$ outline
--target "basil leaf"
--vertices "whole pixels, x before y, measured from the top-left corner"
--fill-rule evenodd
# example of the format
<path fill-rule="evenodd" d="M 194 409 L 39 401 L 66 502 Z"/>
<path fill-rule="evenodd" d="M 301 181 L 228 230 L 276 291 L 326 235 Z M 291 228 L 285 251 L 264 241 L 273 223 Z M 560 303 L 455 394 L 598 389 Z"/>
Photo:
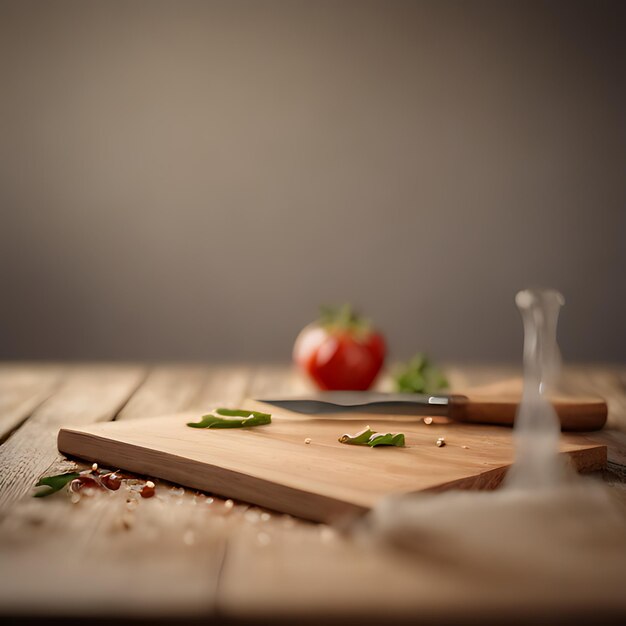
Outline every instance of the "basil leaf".
<path fill-rule="evenodd" d="M 243 428 L 269 424 L 271 423 L 271 414 L 254 411 L 236 409 L 218 408 L 211 414 L 204 415 L 198 423 L 187 423 L 187 426 L 195 428 L 211 428 L 215 429 L 234 428 Z M 234 417 L 240 419 L 225 419 L 225 417 L 231 418 Z"/>
<path fill-rule="evenodd" d="M 352 445 L 367 445 L 370 437 L 374 435 L 376 431 L 372 431 L 368 425 L 366 428 L 359 432 L 354 435 L 346 434 L 343 435 L 337 440 L 341 443 Z"/>
<path fill-rule="evenodd" d="M 271 414 L 254 411 L 238 409 L 218 408 L 213 412 L 221 416 L 238 417 L 247 418 L 251 416 L 261 419 L 266 419 L 271 421 Z"/>
<path fill-rule="evenodd" d="M 400 366 L 393 377 L 396 391 L 404 393 L 435 393 L 448 387 L 448 382 L 440 369 L 433 365 L 425 354 L 419 353 L 414 356 L 408 363 Z"/>
<path fill-rule="evenodd" d="M 382 446 L 388 446 L 405 447 L 405 436 L 401 433 L 394 434 L 390 433 L 377 433 L 372 435 L 367 443 L 367 445 L 371 447 Z"/>
<path fill-rule="evenodd" d="M 402 447 L 406 444 L 404 434 L 400 433 L 395 434 L 389 433 L 378 433 L 372 431 L 368 425 L 365 429 L 353 435 L 345 434 L 338 439 L 340 443 L 352 445 L 365 445 L 370 447 L 385 446 L 393 446 Z"/>
<path fill-rule="evenodd" d="M 45 497 L 57 492 L 67 485 L 71 481 L 79 477 L 79 473 L 75 472 L 69 472 L 63 474 L 41 478 L 35 486 L 38 487 L 47 487 L 47 489 L 38 491 L 32 495 L 35 497 Z"/>

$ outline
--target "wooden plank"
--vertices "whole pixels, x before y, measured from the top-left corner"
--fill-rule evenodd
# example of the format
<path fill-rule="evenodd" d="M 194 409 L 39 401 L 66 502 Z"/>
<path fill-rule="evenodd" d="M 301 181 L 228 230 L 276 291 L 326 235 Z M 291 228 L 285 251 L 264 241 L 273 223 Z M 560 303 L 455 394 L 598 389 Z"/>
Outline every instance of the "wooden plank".
<path fill-rule="evenodd" d="M 598 371 L 594 371 L 592 367 L 587 370 L 587 375 L 590 376 L 591 384 L 596 393 L 606 398 L 609 408 L 609 417 L 607 423 L 608 428 L 626 432 L 626 368 L 620 367 L 612 367 Z"/>
<path fill-rule="evenodd" d="M 497 622 L 497 617 L 531 623 L 544 613 L 564 622 L 569 614 L 575 623 L 582 615 L 605 614 L 613 617 L 626 611 L 623 591 L 624 569 L 624 526 L 604 516 L 582 500 L 579 517 L 571 506 L 555 507 L 552 516 L 537 515 L 538 525 L 534 533 L 527 533 L 526 523 L 534 518 L 522 500 L 519 508 L 497 510 L 497 500 L 491 527 L 493 542 L 479 536 L 472 540 L 471 519 L 463 512 L 452 532 L 433 523 L 425 527 L 421 551 L 408 555 L 372 542 L 371 535 L 364 538 L 345 536 L 328 526 L 303 524 L 287 516 L 275 516 L 264 525 L 238 527 L 230 536 L 218 596 L 219 612 L 229 619 L 283 619 L 296 621 L 306 615 L 310 621 L 330 619 L 336 622 L 392 623 L 395 618 L 423 623 Z M 566 378 L 584 393 L 599 394 L 607 399 L 614 424 L 621 419 L 620 407 L 625 398 L 619 372 L 591 367 L 577 374 L 566 369 Z M 499 367 L 476 367 L 452 367 L 452 389 L 461 389 L 504 379 Z M 589 527 L 590 546 L 575 534 L 573 546 L 559 546 L 559 540 L 568 538 L 560 529 L 571 528 L 572 518 Z M 601 441 L 607 433 L 620 440 L 624 433 L 609 429 L 588 436 Z M 554 520 L 553 533 L 545 520 Z M 560 509 L 564 515 L 554 519 Z M 613 496 L 621 496 L 614 487 Z"/>
<path fill-rule="evenodd" d="M 22 363 L 18 364 L 2 363 L 0 367 L 0 442 L 2 442 L 31 415 L 33 411 L 47 399 L 61 382 L 66 369 L 62 365 Z"/>
<path fill-rule="evenodd" d="M 376 551 L 366 551 L 342 539 L 325 525 L 311 525 L 283 515 L 270 514 L 244 505 L 225 506 L 222 501 L 158 485 L 159 498 L 140 502 L 132 513 L 131 528 L 126 528 L 127 502 L 120 491 L 107 500 L 84 500 L 72 506 L 62 494 L 44 500 L 28 499 L 6 512 L 0 527 L 0 604 L 3 613 L 27 612 L 124 615 L 186 615 L 213 612 L 215 605 L 214 589 L 217 564 L 222 563 L 224 540 L 229 541 L 217 599 L 222 616 L 309 615 L 327 608 L 353 617 L 360 607 L 371 616 L 377 604 L 387 619 L 390 605 L 397 614 L 442 617 L 451 612 L 451 598 L 464 616 L 476 615 L 489 584 L 475 584 L 472 593 L 454 594 L 455 586 L 471 588 L 476 561 L 467 560 L 467 567 L 455 574 L 448 561 L 432 560 L 420 563 L 406 559 L 388 562 Z M 237 404 L 238 398 L 227 390 L 261 396 L 269 392 L 298 391 L 292 369 L 257 367 L 250 381 L 246 368 L 228 368 L 206 378 L 198 394 L 183 390 L 163 373 L 138 388 L 144 397 L 128 404 L 117 418 L 123 420 L 177 410 L 171 397 L 180 390 L 180 409 L 201 412 L 218 404 Z M 500 379 L 499 368 L 483 368 L 477 380 L 471 366 L 457 368 L 464 387 Z M 381 590 L 390 588 L 392 595 L 389 602 L 380 603 Z M 511 590 L 527 603 L 514 581 L 508 581 Z M 168 391 L 160 391 L 156 382 L 160 377 Z M 550 587 L 568 590 L 562 581 Z M 97 584 L 84 584 L 97 573 Z"/>
<path fill-rule="evenodd" d="M 447 505 L 439 508 L 427 497 L 419 498 L 425 514 L 412 537 L 414 543 L 402 543 L 403 528 L 387 540 L 368 525 L 348 535 L 324 525 L 294 524 L 293 519 L 279 517 L 263 525 L 241 525 L 230 536 L 218 599 L 219 613 L 230 619 L 297 622 L 305 618 L 312 623 L 396 623 L 484 623 L 536 623 L 542 619 L 550 623 L 579 623 L 582 614 L 624 614 L 626 607 L 623 585 L 626 574 L 626 524 L 609 505 L 610 516 L 599 515 L 593 496 L 589 501 L 564 493 L 562 507 L 531 494 L 503 499 L 497 494 L 483 493 L 455 501 L 445 494 L 432 497 Z"/>
<path fill-rule="evenodd" d="M 63 493 L 44 500 L 30 499 L 22 502 L 0 528 L 0 548 L 9 558 L 3 562 L 11 564 L 11 576 L 0 567 L 0 577 L 7 582 L 0 589 L 0 606 L 15 613 L 32 612 L 32 589 L 37 588 L 37 607 L 42 613 L 66 615 L 70 606 L 73 614 L 160 616 L 169 615 L 185 616 L 210 614 L 214 611 L 216 591 L 225 548 L 224 522 L 228 517 L 233 524 L 241 515 L 238 506 L 229 508 L 221 501 L 160 483 L 155 499 L 145 500 L 123 488 L 116 492 L 83 499 L 74 506 Z M 245 393 L 249 377 L 248 368 L 168 365 L 153 367 L 146 379 L 115 419 L 124 423 L 172 410 L 191 409 L 199 411 L 215 397 L 235 404 Z M 95 571 L 99 583 L 92 585 L 84 582 L 93 579 Z M 80 593 L 68 596 L 68 589 L 81 589 Z"/>
<path fill-rule="evenodd" d="M 116 416 L 116 421 L 156 416 L 171 412 L 181 411 L 191 407 L 193 402 L 199 397 L 209 380 L 213 381 L 217 373 L 205 365 L 165 364 L 152 367 L 144 382 Z"/>
<path fill-rule="evenodd" d="M 622 474 L 626 474 L 626 387 L 624 383 L 626 379 L 626 368 L 622 366 L 580 365 L 567 367 L 564 374 L 564 382 L 565 388 L 578 393 L 594 393 L 604 398 L 608 406 L 608 412 L 607 425 L 603 430 L 589 434 L 590 439 L 607 446 L 608 465 Z"/>
<path fill-rule="evenodd" d="M 0 447 L 0 508 L 5 507 L 18 499 L 28 492 L 42 473 L 61 460 L 55 446 L 58 429 L 63 424 L 84 424 L 112 419 L 129 398 L 145 376 L 144 368 L 138 366 L 82 365 L 71 368 L 62 387 L 38 408 L 24 425 Z"/>
<path fill-rule="evenodd" d="M 496 383 L 521 377 L 522 373 L 521 367 L 515 365 L 491 364 L 473 365 L 444 364 L 443 369 L 452 392 Z"/>
<path fill-rule="evenodd" d="M 213 514 L 206 500 L 170 493 L 169 488 L 160 486 L 158 496 L 146 501 L 124 487 L 117 492 L 83 497 L 78 504 L 72 504 L 65 492 L 42 500 L 34 499 L 18 503 L 0 524 L 0 576 L 3 582 L 0 588 L 0 616 L 37 614 L 49 619 L 54 616 L 143 617 L 186 616 L 213 612 L 215 604 L 215 589 L 224 549 L 224 518 Z"/>
<path fill-rule="evenodd" d="M 248 365 L 220 365 L 211 367 L 209 377 L 200 392 L 187 408 L 201 413 L 211 410 L 219 405 L 236 406 L 246 395 L 250 385 L 252 370 Z"/>
<path fill-rule="evenodd" d="M 310 417 L 271 405 L 245 400 L 242 407 L 272 413 L 272 425 L 250 429 L 200 430 L 187 428 L 186 422 L 196 420 L 199 415 L 187 413 L 126 423 L 99 424 L 62 429 L 59 435 L 59 449 L 76 456 L 136 472 L 155 476 L 195 488 L 218 493 L 317 521 L 329 521 L 343 515 L 366 511 L 387 495 L 452 487 L 469 488 L 497 483 L 513 460 L 512 430 L 500 427 L 468 425 L 440 420 L 428 426 L 420 418 L 351 413 Z M 588 470 L 602 469 L 606 462 L 606 449 L 578 436 L 569 435 L 562 438 L 562 451 L 569 453 L 576 468 Z M 407 447 L 378 449 L 340 444 L 337 438 L 344 432 L 357 432 L 369 424 L 375 432 L 404 432 Z M 446 437 L 445 448 L 434 445 L 438 437 Z"/>
<path fill-rule="evenodd" d="M 617 466 L 621 472 L 626 471 L 626 387 L 626 368 L 618 365 L 569 365 L 564 368 L 560 383 L 563 393 L 573 396 L 597 396 L 603 398 L 608 406 L 607 423 L 603 430 L 587 434 L 591 440 L 607 446 L 608 463 L 612 466 Z M 507 370 L 493 366 L 465 367 L 451 366 L 445 370 L 451 383 L 452 390 L 461 393 L 466 389 L 479 384 L 484 385 L 483 389 L 493 392 L 505 391 L 515 384 L 521 389 L 521 378 L 505 380 L 501 373 Z"/>
<path fill-rule="evenodd" d="M 291 394 L 304 393 L 307 391 L 314 391 L 315 387 L 306 377 L 293 366 L 289 365 L 265 365 L 257 366 L 252 372 L 250 384 L 247 396 L 251 398 L 265 397 L 274 394 Z"/>

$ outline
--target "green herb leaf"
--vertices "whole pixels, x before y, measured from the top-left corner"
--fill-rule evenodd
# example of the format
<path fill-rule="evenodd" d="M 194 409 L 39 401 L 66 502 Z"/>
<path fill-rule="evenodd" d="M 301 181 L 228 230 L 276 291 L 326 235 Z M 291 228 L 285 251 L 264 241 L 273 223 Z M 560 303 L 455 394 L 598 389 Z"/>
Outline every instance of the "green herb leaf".
<path fill-rule="evenodd" d="M 372 435 L 367 443 L 367 445 L 371 447 L 382 446 L 388 446 L 405 447 L 405 437 L 403 433 L 392 434 L 392 433 L 377 433 Z"/>
<path fill-rule="evenodd" d="M 211 428 L 215 429 L 234 428 L 243 428 L 269 424 L 271 423 L 271 414 L 254 411 L 235 409 L 219 408 L 214 410 L 212 414 L 208 414 L 203 416 L 200 422 L 196 423 L 187 423 L 187 426 L 195 428 Z M 240 418 L 238 419 L 224 419 L 226 418 Z"/>
<path fill-rule="evenodd" d="M 341 443 L 352 445 L 367 445 L 369 440 L 371 436 L 375 434 L 375 431 L 372 431 L 368 425 L 366 428 L 359 432 L 354 435 L 345 434 L 340 437 L 338 441 Z"/>
<path fill-rule="evenodd" d="M 418 353 L 407 363 L 400 366 L 393 378 L 396 391 L 404 393 L 435 393 L 448 387 L 448 382 L 442 371 L 431 363 L 426 354 Z"/>
<path fill-rule="evenodd" d="M 400 433 L 395 434 L 389 433 L 378 433 L 372 431 L 368 425 L 365 429 L 353 435 L 347 434 L 342 435 L 339 439 L 340 443 L 352 445 L 363 445 L 371 447 L 384 446 L 393 446 L 402 447 L 406 444 L 404 434 Z"/>
<path fill-rule="evenodd" d="M 79 473 L 75 472 L 69 472 L 63 474 L 41 478 L 35 486 L 38 487 L 47 487 L 47 489 L 41 490 L 33 494 L 36 497 L 45 497 L 57 492 L 67 485 L 71 481 L 79 477 Z"/>

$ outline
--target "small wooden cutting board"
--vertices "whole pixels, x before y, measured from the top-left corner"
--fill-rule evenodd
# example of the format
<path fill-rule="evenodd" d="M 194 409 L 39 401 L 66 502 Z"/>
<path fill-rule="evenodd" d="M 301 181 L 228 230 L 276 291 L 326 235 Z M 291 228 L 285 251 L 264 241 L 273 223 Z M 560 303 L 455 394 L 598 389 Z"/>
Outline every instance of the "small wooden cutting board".
<path fill-rule="evenodd" d="M 186 427 L 186 422 L 199 421 L 200 413 L 186 413 L 122 422 L 101 423 L 59 430 L 58 447 L 62 453 L 99 463 L 104 466 L 160 478 L 189 487 L 248 502 L 315 521 L 331 522 L 341 517 L 365 513 L 387 495 L 455 488 L 474 489 L 494 488 L 500 483 L 513 459 L 512 429 L 506 427 L 470 425 L 437 418 L 428 426 L 422 418 L 351 414 L 307 416 L 253 401 L 245 401 L 240 408 L 272 413 L 272 424 L 246 429 L 197 429 Z M 561 451 L 568 454 L 578 471 L 593 471 L 606 466 L 606 447 L 592 442 L 580 435 L 562 435 Z M 404 432 L 407 446 L 402 448 L 352 446 L 339 443 L 338 438 L 345 433 L 355 433 L 368 425 L 377 432 Z M 437 448 L 435 440 L 443 436 L 447 445 Z"/>

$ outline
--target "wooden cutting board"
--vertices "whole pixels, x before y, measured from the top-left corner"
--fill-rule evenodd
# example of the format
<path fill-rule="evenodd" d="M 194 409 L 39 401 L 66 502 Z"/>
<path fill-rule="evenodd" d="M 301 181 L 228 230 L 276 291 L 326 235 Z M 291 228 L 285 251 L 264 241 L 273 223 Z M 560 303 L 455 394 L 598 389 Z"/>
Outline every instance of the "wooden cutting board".
<path fill-rule="evenodd" d="M 160 478 L 189 487 L 248 502 L 315 521 L 331 522 L 341 517 L 365 513 L 386 495 L 457 488 L 483 489 L 497 487 L 513 459 L 512 429 L 506 427 L 470 425 L 437 418 L 428 426 L 422 418 L 356 414 L 318 417 L 307 416 L 248 400 L 240 406 L 272 413 L 272 424 L 246 429 L 211 430 L 188 428 L 186 422 L 199 421 L 200 413 L 186 413 L 122 422 L 101 423 L 59 430 L 58 448 L 63 453 L 99 463 L 104 466 Z M 578 471 L 596 471 L 606 465 L 606 447 L 592 442 L 580 435 L 562 435 L 561 451 L 568 454 Z M 348 446 L 337 441 L 343 433 L 355 433 L 367 425 L 377 432 L 404 432 L 406 439 L 406 448 Z M 445 436 L 446 446 L 436 447 L 436 439 Z"/>

